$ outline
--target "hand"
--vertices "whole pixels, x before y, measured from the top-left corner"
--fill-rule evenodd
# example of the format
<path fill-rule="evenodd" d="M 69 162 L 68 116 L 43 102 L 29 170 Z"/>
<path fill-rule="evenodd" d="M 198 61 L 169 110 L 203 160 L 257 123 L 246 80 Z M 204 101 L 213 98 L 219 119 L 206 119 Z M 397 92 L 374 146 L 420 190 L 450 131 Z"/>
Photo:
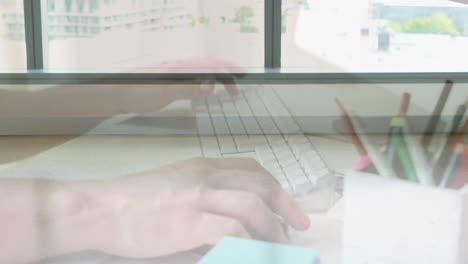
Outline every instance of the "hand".
<path fill-rule="evenodd" d="M 195 58 L 163 64 L 157 67 L 148 67 L 141 69 L 137 69 L 133 72 L 174 73 L 189 72 L 194 73 L 201 72 L 224 73 L 221 80 L 198 80 L 204 84 L 183 84 L 176 80 L 174 84 L 148 85 L 74 85 L 56 86 L 35 91 L 7 90 L 0 89 L 0 117 L 8 118 L 37 117 L 41 118 L 52 117 L 105 117 L 129 113 L 139 113 L 144 114 L 158 111 L 175 101 L 184 99 L 197 100 L 213 93 L 215 81 L 223 83 L 228 93 L 233 96 L 237 95 L 239 92 L 234 79 L 246 73 L 244 69 L 224 60 L 213 58 Z M 87 130 L 97 124 L 82 127 Z M 77 134 L 85 131 L 73 131 Z"/>
<path fill-rule="evenodd" d="M 200 99 L 214 92 L 216 82 L 222 83 L 230 96 L 235 96 L 240 94 L 235 82 L 235 78 L 241 77 L 247 73 L 245 69 L 228 61 L 212 57 L 200 57 L 190 59 L 174 61 L 175 62 L 166 62 L 156 67 L 146 67 L 136 70 L 136 72 L 167 73 L 221 73 L 225 74 L 222 79 L 210 80 L 199 80 L 203 83 L 200 85 L 185 85 L 178 83 L 169 85 L 165 85 L 158 89 L 146 86 L 138 87 L 127 93 L 126 97 L 134 98 L 142 102 L 138 107 L 144 108 L 137 112 L 154 111 L 154 108 L 161 108 L 169 104 L 174 101 L 184 99 Z M 130 104 L 135 105 L 134 100 Z M 135 98 L 136 96 L 142 96 L 139 98 Z"/>
<path fill-rule="evenodd" d="M 282 190 L 280 186 L 264 168 L 252 159 L 204 159 L 199 158 L 180 162 L 155 170 L 102 182 L 98 188 L 88 186 L 89 198 L 92 204 L 99 204 L 109 212 L 106 223 L 108 234 L 95 236 L 108 236 L 103 242 L 100 249 L 109 254 L 135 258 L 147 258 L 165 255 L 197 248 L 203 245 L 214 245 L 226 236 L 234 236 L 246 238 L 255 238 L 279 242 L 285 241 L 285 234 L 275 214 L 280 216 L 295 229 L 304 230 L 309 227 L 309 219 L 292 198 Z"/>
<path fill-rule="evenodd" d="M 162 72 L 173 73 L 225 73 L 227 77 L 220 80 L 205 80 L 203 84 L 197 89 L 186 91 L 176 91 L 175 93 L 177 98 L 192 98 L 195 96 L 204 96 L 208 95 L 214 91 L 214 87 L 215 81 L 221 82 L 225 87 L 227 91 L 231 96 L 235 96 L 239 94 L 238 88 L 235 83 L 235 78 L 244 76 L 247 70 L 243 68 L 225 60 L 213 57 L 199 57 L 191 59 L 174 61 L 174 62 L 164 62 L 159 70 L 160 71 L 162 67 Z M 158 67 L 154 70 L 158 73 Z"/>

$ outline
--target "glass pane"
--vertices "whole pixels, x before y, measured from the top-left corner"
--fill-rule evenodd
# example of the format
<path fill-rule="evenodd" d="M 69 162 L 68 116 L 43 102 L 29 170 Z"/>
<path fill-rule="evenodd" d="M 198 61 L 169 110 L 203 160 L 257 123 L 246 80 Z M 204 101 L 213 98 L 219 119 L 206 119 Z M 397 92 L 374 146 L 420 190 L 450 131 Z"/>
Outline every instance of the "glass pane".
<path fill-rule="evenodd" d="M 24 18 L 23 0 L 1 0 L 0 3 L 0 72 L 9 72 L 24 71 L 26 68 L 26 48 L 25 41 Z"/>
<path fill-rule="evenodd" d="M 357 0 L 351 1 L 329 0 L 284 0 L 283 11 L 283 51 L 282 64 L 287 70 L 311 72 L 426 72 L 467 71 L 468 48 L 468 5 L 446 0 L 422 0 L 418 1 L 402 0 Z"/>
<path fill-rule="evenodd" d="M 242 71 L 237 66 L 248 68 L 263 67 L 264 25 L 264 0 L 244 0 L 240 1 L 222 0 L 94 0 L 46 0 L 48 8 L 46 32 L 48 36 L 48 68 L 53 71 L 99 71 L 103 72 L 122 71 L 172 71 L 185 72 Z"/>

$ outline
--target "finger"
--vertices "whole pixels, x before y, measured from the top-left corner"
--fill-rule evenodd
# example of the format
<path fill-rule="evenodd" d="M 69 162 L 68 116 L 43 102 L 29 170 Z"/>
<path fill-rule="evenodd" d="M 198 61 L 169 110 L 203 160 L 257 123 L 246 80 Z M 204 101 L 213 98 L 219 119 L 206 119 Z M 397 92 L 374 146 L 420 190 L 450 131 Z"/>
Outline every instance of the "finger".
<path fill-rule="evenodd" d="M 272 206 L 273 210 L 285 219 L 287 223 L 297 230 L 307 230 L 310 226 L 310 220 L 308 216 L 305 212 L 294 199 L 294 198 L 283 190 L 280 190 L 274 195 L 269 196 L 271 200 L 267 202 Z"/>
<path fill-rule="evenodd" d="M 215 89 L 215 83 L 212 81 L 206 81 L 201 83 L 199 90 L 200 94 L 199 95 L 203 96 L 207 96 L 213 93 Z"/>
<path fill-rule="evenodd" d="M 283 190 L 278 182 L 272 176 L 257 172 L 249 171 L 231 170 L 233 171 L 225 171 L 218 175 L 217 184 L 220 188 L 233 189 L 242 190 L 258 194 L 276 214 L 280 215 L 289 225 L 298 230 L 305 230 L 309 228 L 310 224 L 309 218 L 305 212 L 293 198 L 293 197 Z M 216 179 L 211 180 L 216 182 Z"/>
<path fill-rule="evenodd" d="M 225 216 L 236 219 L 249 229 L 252 233 L 257 235 L 262 239 L 277 242 L 285 242 L 287 239 L 284 231 L 278 219 L 271 210 L 260 197 L 254 193 L 244 192 L 246 191 L 222 190 L 209 190 L 204 190 L 198 201 L 199 208 L 208 212 Z"/>
<path fill-rule="evenodd" d="M 203 213 L 200 217 L 194 228 L 194 235 L 198 241 L 198 245 L 208 244 L 209 245 L 215 245 L 222 240 L 225 236 L 230 236 L 242 238 L 251 239 L 250 235 L 242 224 L 238 220 L 224 216 L 208 213 Z"/>
<path fill-rule="evenodd" d="M 237 96 L 239 95 L 239 91 L 234 79 L 230 78 L 226 78 L 228 79 L 218 79 L 217 81 L 222 83 L 224 86 L 227 92 L 230 96 Z M 213 93 L 215 89 L 215 81 L 203 81 L 200 86 L 198 95 L 196 96 L 206 96 Z"/>
<path fill-rule="evenodd" d="M 230 96 L 238 96 L 240 93 L 238 88 L 236 84 L 234 79 L 232 78 L 228 78 L 221 80 L 226 90 Z"/>
<path fill-rule="evenodd" d="M 280 185 L 268 171 L 259 165 L 259 163 L 253 159 L 232 158 L 220 159 L 214 159 L 198 158 L 183 162 L 178 167 L 184 167 L 192 172 L 198 167 L 198 174 L 203 176 L 207 185 L 216 188 L 220 189 L 241 190 L 255 193 L 259 195 L 275 213 L 281 216 L 289 225 L 298 230 L 306 230 L 310 225 L 310 221 L 307 215 L 293 198 L 282 189 Z"/>

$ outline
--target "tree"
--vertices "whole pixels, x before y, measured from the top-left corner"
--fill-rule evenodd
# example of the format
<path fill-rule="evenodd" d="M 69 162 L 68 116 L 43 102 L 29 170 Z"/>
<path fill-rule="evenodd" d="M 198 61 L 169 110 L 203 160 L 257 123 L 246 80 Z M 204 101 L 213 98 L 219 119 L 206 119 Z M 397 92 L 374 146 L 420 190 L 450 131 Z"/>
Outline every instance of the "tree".
<path fill-rule="evenodd" d="M 255 15 L 255 11 L 250 7 L 246 6 L 242 6 L 237 9 L 235 13 L 234 22 L 238 23 L 240 26 L 240 31 L 246 33 L 251 33 L 258 32 L 258 28 L 252 25 L 252 19 Z"/>
<path fill-rule="evenodd" d="M 255 16 L 255 12 L 251 7 L 245 6 L 241 6 L 236 10 L 235 15 L 234 21 L 240 24 L 245 24 L 250 25 L 251 23 L 251 19 Z"/>
<path fill-rule="evenodd" d="M 198 20 L 198 23 L 202 25 L 206 25 L 209 24 L 210 20 L 210 18 L 206 16 L 200 16 Z"/>
<path fill-rule="evenodd" d="M 186 16 L 190 21 L 191 26 L 194 27 L 196 24 L 196 20 L 195 16 L 191 14 L 187 14 Z"/>
<path fill-rule="evenodd" d="M 297 3 L 299 7 L 305 9 L 305 10 L 309 10 L 310 8 L 308 1 L 309 0 L 297 0 Z"/>
<path fill-rule="evenodd" d="M 460 30 L 456 28 L 449 16 L 445 13 L 440 12 L 434 13 L 431 17 L 425 18 L 418 18 L 412 19 L 406 22 L 402 22 L 390 21 L 389 26 L 397 32 L 406 33 L 435 34 L 448 34 L 452 36 L 460 36 L 461 34 Z"/>

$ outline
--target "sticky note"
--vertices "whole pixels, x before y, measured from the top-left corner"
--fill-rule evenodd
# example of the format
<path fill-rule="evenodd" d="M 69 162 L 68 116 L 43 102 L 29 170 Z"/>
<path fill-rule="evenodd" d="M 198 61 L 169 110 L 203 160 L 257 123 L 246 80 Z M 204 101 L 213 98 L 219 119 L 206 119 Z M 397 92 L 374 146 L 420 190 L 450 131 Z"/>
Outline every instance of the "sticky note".
<path fill-rule="evenodd" d="M 226 237 L 211 250 L 204 257 L 198 264 L 242 264 L 240 263 L 250 264 L 316 264 L 318 255 L 317 251 L 313 249 L 277 244 L 260 241 L 241 239 L 240 238 Z"/>

